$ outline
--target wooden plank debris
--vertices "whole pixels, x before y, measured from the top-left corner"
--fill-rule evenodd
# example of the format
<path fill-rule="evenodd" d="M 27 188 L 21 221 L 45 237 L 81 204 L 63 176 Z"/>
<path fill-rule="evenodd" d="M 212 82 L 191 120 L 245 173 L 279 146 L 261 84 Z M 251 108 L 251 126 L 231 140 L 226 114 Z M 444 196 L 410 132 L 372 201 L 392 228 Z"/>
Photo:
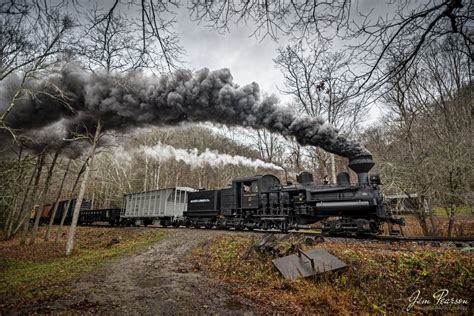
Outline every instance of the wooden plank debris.
<path fill-rule="evenodd" d="M 299 278 L 303 278 L 331 271 L 339 270 L 348 266 L 336 257 L 324 249 L 318 248 L 305 251 L 297 249 L 297 253 L 272 260 L 272 261 L 275 266 L 285 278 L 294 280 Z"/>

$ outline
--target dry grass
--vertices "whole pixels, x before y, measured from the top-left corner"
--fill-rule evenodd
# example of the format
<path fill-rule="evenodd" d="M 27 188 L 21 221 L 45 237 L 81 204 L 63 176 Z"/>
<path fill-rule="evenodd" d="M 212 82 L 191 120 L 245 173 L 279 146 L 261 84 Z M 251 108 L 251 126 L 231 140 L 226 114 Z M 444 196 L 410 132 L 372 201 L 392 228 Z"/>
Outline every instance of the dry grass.
<path fill-rule="evenodd" d="M 249 237 L 233 237 L 227 236 L 218 238 L 214 242 L 194 251 L 193 256 L 197 266 L 223 281 L 232 284 L 231 288 L 238 294 L 256 301 L 262 308 L 262 312 L 305 313 L 334 313 L 338 314 L 367 313 L 401 313 L 408 304 L 408 298 L 415 290 L 420 289 L 424 295 L 429 296 L 437 290 L 446 288 L 450 290 L 450 297 L 468 298 L 472 303 L 474 265 L 471 252 L 452 249 L 423 248 L 416 246 L 408 246 L 377 244 L 350 244 L 326 242 L 318 246 L 326 249 L 348 264 L 349 268 L 343 272 L 327 274 L 322 277 L 292 281 L 282 278 L 272 264 L 270 255 L 250 251 L 254 241 Z"/>
<path fill-rule="evenodd" d="M 68 257 L 64 256 L 67 235 L 63 235 L 57 244 L 53 241 L 45 242 L 39 239 L 35 245 L 19 245 L 19 239 L 0 242 L 0 309 L 15 309 L 24 306 L 67 296 L 68 290 L 67 284 L 86 273 L 99 269 L 110 259 L 120 255 L 141 249 L 161 239 L 165 235 L 161 231 L 143 228 L 78 227 L 76 237 L 76 246 L 72 256 Z M 43 236 L 45 228 L 41 227 L 39 236 Z"/>
<path fill-rule="evenodd" d="M 462 214 L 457 216 L 454 224 L 453 231 L 453 236 L 474 236 L 474 215 L 470 214 Z M 415 216 L 404 216 L 405 221 L 406 225 L 403 227 L 404 232 L 406 236 L 422 236 L 423 234 L 421 227 L 418 220 Z M 448 218 L 445 216 L 434 216 L 434 220 L 437 231 L 435 235 L 443 236 L 447 236 L 448 224 Z M 431 230 L 431 224 L 429 219 L 427 219 L 427 223 Z"/>

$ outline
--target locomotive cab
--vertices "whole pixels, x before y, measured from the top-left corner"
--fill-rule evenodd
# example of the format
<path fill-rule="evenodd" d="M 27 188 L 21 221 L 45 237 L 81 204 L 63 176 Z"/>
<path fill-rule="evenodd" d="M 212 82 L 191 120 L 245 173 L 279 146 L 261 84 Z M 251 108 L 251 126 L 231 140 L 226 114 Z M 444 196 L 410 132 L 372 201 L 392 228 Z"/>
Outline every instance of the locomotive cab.
<path fill-rule="evenodd" d="M 260 193 L 280 184 L 280 182 L 278 178 L 272 175 L 266 174 L 268 175 L 260 175 L 249 177 L 238 178 L 233 181 L 232 188 L 236 197 L 235 202 L 235 209 L 244 211 L 247 210 L 254 210 L 260 207 L 261 203 L 260 198 Z"/>

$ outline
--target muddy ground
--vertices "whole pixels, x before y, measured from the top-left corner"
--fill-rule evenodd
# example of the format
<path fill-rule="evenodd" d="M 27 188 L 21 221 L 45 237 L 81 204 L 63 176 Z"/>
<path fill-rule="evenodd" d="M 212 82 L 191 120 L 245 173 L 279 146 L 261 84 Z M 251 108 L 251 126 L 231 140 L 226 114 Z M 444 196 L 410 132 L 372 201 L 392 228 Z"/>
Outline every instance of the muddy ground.
<path fill-rule="evenodd" d="M 35 311 L 42 313 L 68 313 L 76 311 L 80 313 L 96 313 L 138 315 L 149 314 L 217 314 L 251 314 L 256 312 L 256 308 L 250 301 L 231 295 L 227 285 L 219 284 L 207 277 L 192 264 L 188 256 L 189 250 L 207 242 L 218 235 L 227 233 L 222 231 L 200 230 L 168 229 L 166 237 L 144 251 L 116 259 L 105 267 L 94 273 L 85 276 L 72 286 L 71 295 L 46 306 L 41 306 Z"/>

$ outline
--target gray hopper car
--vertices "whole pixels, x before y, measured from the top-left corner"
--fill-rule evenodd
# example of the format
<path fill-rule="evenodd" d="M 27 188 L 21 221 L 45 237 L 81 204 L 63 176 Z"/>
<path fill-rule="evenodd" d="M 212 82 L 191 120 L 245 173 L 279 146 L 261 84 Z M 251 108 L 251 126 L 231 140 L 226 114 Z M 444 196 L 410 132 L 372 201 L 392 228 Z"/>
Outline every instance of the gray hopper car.
<path fill-rule="evenodd" d="M 166 226 L 183 217 L 183 213 L 187 211 L 187 207 L 188 193 L 197 190 L 187 187 L 179 187 L 175 188 L 171 188 L 149 191 L 126 194 L 124 197 L 124 208 L 121 214 L 121 220 L 123 224 L 132 225 L 155 225 L 159 224 Z"/>

